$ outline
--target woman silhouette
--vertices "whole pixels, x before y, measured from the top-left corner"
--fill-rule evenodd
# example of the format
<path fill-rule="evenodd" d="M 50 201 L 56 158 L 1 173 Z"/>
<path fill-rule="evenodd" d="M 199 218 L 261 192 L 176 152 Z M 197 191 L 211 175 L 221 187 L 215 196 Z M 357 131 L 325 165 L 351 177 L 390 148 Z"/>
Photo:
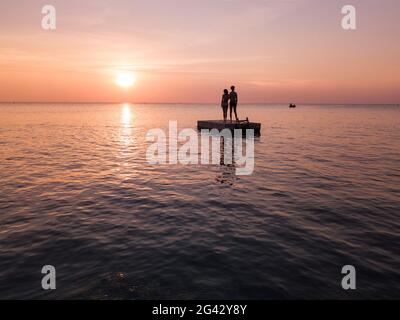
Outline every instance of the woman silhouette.
<path fill-rule="evenodd" d="M 222 94 L 221 106 L 223 110 L 224 123 L 227 119 L 227 114 L 229 105 L 228 101 L 229 102 L 230 97 L 229 93 L 227 89 L 225 89 L 224 92 L 223 96 Z"/>

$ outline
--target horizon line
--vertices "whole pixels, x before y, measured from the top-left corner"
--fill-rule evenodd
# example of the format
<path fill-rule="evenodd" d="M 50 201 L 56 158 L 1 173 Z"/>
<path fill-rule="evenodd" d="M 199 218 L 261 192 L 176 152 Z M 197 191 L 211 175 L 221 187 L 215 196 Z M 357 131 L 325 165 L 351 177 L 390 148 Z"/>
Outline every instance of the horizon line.
<path fill-rule="evenodd" d="M 176 104 L 181 105 L 185 104 L 190 105 L 205 105 L 214 104 L 219 105 L 219 103 L 213 102 L 143 102 L 121 101 L 0 101 L 0 104 L 64 104 L 134 104 L 157 105 Z M 400 102 L 394 103 L 396 102 L 390 103 L 385 102 L 379 103 L 374 103 L 360 102 L 356 103 L 346 102 L 302 102 L 294 104 L 301 105 L 399 105 L 400 107 Z M 239 105 L 247 105 L 251 104 L 256 105 L 284 105 L 292 103 L 290 102 L 246 102 L 239 103 Z"/>

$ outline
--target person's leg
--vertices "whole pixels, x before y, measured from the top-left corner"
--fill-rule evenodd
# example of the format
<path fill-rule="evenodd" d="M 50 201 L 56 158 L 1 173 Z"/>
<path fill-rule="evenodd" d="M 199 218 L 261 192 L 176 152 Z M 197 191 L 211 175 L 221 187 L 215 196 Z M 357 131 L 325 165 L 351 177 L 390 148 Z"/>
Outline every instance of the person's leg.
<path fill-rule="evenodd" d="M 228 106 L 224 107 L 223 108 L 223 114 L 224 120 L 226 123 L 227 117 Z"/>
<path fill-rule="evenodd" d="M 230 119 L 232 123 L 232 113 L 233 109 L 232 111 L 233 107 L 230 103 L 230 107 L 229 105 L 230 109 Z"/>
<path fill-rule="evenodd" d="M 239 121 L 239 119 L 237 115 L 237 105 L 234 105 L 234 112 L 236 120 L 237 121 Z"/>

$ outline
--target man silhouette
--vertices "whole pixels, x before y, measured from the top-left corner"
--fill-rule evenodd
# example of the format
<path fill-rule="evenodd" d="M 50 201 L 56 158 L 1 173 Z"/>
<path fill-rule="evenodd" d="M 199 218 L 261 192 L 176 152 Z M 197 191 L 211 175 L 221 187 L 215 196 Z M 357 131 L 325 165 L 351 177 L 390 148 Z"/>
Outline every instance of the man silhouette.
<path fill-rule="evenodd" d="M 237 110 L 238 96 L 236 92 L 235 91 L 235 86 L 231 86 L 230 99 L 230 119 L 232 123 L 232 112 L 233 110 L 235 115 L 236 121 L 239 121 L 239 119 L 237 115 Z"/>

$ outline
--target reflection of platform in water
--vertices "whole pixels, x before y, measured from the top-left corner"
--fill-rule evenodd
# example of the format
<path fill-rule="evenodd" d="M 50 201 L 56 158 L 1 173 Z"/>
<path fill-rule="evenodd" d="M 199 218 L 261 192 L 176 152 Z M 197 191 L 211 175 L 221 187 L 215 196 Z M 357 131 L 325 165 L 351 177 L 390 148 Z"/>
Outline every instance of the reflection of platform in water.
<path fill-rule="evenodd" d="M 244 130 L 243 132 L 244 134 L 246 129 L 252 129 L 254 130 L 254 134 L 257 136 L 261 135 L 261 123 L 256 123 L 250 122 L 247 120 L 238 122 L 234 121 L 227 120 L 226 122 L 222 120 L 202 120 L 197 123 L 198 130 L 207 129 L 209 130 L 216 129 L 220 131 L 225 129 L 229 129 L 232 130 L 239 129 Z"/>

